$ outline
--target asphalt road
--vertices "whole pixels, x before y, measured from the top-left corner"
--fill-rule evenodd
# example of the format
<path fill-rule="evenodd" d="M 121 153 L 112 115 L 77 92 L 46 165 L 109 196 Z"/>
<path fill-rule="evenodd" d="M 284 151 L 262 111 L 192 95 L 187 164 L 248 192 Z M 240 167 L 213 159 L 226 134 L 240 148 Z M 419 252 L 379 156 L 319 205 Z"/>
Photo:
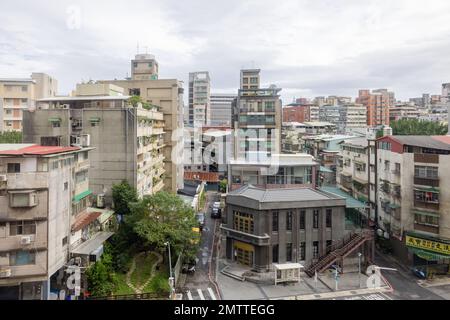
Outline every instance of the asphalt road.
<path fill-rule="evenodd" d="M 215 289 L 209 278 L 210 264 L 212 256 L 212 247 L 214 239 L 214 233 L 215 227 L 220 221 L 211 218 L 211 208 L 214 201 L 219 201 L 219 195 L 215 193 L 207 192 L 207 209 L 205 215 L 205 224 L 202 232 L 200 244 L 200 249 L 197 256 L 198 261 L 196 267 L 196 272 L 187 276 L 184 288 L 184 291 L 196 292 L 198 289 L 206 291 L 208 288 Z"/>
<path fill-rule="evenodd" d="M 395 290 L 391 293 L 386 293 L 389 297 L 395 300 L 444 300 L 444 298 L 423 287 L 419 286 L 417 282 L 418 278 L 413 275 L 408 269 L 398 264 L 394 261 L 390 259 L 383 254 L 376 252 L 375 258 L 375 262 L 378 266 L 383 267 L 394 268 L 399 271 L 381 271 L 382 274 Z"/>

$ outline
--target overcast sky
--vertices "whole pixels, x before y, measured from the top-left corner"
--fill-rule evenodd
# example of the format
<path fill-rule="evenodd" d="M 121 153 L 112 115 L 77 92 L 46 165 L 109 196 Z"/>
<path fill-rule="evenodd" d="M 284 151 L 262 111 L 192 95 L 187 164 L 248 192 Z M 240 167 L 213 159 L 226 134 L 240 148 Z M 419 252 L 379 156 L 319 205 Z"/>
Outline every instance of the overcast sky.
<path fill-rule="evenodd" d="M 184 81 L 186 88 L 189 71 L 210 71 L 213 92 L 236 92 L 239 82 L 239 70 L 244 67 L 262 68 L 262 84 L 275 84 L 282 89 L 283 102 L 288 103 L 295 97 L 312 97 L 322 95 L 339 95 L 356 96 L 358 88 L 388 88 L 394 90 L 398 98 L 405 99 L 427 93 L 440 94 L 442 82 L 450 82 L 450 0 L 311 0 L 254 1 L 234 0 L 223 1 L 207 0 L 113 1 L 15 0 L 3 2 L 0 12 L 0 77 L 27 77 L 33 72 L 46 72 L 56 77 L 60 84 L 60 93 L 67 93 L 81 80 L 124 78 L 130 71 L 130 59 L 136 54 L 138 41 L 142 52 L 155 54 L 160 66 L 160 78 L 177 78 Z"/>

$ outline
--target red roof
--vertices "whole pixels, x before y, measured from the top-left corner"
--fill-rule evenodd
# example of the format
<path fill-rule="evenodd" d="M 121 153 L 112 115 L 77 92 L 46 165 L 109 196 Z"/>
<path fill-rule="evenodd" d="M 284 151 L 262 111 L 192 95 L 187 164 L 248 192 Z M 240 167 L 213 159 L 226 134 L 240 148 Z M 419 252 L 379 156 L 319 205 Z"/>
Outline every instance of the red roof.
<path fill-rule="evenodd" d="M 184 180 L 197 181 L 215 182 L 219 182 L 219 175 L 218 173 L 206 172 L 186 172 L 186 170 L 184 174 Z"/>
<path fill-rule="evenodd" d="M 82 148 L 78 147 L 68 147 L 52 146 L 48 146 L 32 145 L 34 146 L 29 146 L 15 150 L 8 150 L 0 151 L 1 156 L 14 156 L 35 155 L 48 155 L 61 153 L 79 150 Z"/>
<path fill-rule="evenodd" d="M 101 216 L 101 212 L 92 212 L 84 211 L 76 216 L 76 220 L 75 221 L 72 225 L 72 231 L 74 232 L 78 231 L 82 229 L 94 221 L 100 216 Z"/>
<path fill-rule="evenodd" d="M 447 144 L 450 144 L 450 136 L 448 135 L 445 135 L 441 136 L 432 136 L 433 139 L 440 141 Z"/>

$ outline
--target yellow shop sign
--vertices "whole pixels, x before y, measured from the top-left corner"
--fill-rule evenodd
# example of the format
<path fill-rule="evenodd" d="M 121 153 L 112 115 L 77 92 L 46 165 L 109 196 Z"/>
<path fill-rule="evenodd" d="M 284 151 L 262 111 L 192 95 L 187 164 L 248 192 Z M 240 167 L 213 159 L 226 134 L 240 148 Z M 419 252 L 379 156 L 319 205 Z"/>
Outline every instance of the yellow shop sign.
<path fill-rule="evenodd" d="M 450 244 L 424 239 L 414 237 L 406 235 L 406 246 L 422 249 L 450 256 Z"/>

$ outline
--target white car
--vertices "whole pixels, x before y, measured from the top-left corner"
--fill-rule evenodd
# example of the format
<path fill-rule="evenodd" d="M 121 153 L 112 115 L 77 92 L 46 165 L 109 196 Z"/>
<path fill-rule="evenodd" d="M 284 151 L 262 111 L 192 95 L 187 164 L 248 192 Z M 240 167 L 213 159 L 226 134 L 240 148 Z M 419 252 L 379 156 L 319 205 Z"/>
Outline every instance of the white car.
<path fill-rule="evenodd" d="M 213 208 L 220 208 L 221 204 L 220 202 L 214 202 L 213 204 Z"/>

